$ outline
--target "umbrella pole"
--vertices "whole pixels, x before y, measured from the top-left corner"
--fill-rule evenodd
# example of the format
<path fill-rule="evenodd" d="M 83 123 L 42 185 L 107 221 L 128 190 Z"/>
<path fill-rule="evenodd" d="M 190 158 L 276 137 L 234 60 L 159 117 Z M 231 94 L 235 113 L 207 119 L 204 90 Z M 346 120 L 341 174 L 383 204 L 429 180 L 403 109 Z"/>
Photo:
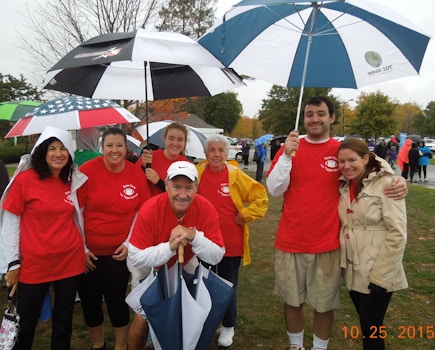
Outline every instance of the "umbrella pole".
<path fill-rule="evenodd" d="M 148 61 L 144 61 L 144 70 L 145 90 L 145 115 L 146 123 L 147 141 L 147 145 L 145 148 L 149 150 L 150 149 L 150 145 L 149 140 L 150 139 L 149 134 L 149 115 L 148 96 L 147 76 L 147 73 Z M 146 168 L 151 168 L 151 163 L 146 163 Z"/>
<path fill-rule="evenodd" d="M 301 110 L 302 101 L 304 89 L 306 74 L 309 56 L 311 44 L 312 42 L 312 36 L 314 24 L 315 20 L 313 15 L 314 9 L 311 15 L 311 21 L 309 33 L 308 32 L 307 39 L 308 39 L 305 57 L 303 70 L 302 77 L 300 94 L 298 103 L 297 112 L 294 131 L 295 130 L 296 132 L 298 129 Z M 295 156 L 296 152 L 297 151 L 293 151 L 291 155 L 291 156 Z M 316 5 L 313 6 L 317 7 Z"/>
<path fill-rule="evenodd" d="M 306 76 L 306 74 L 311 45 L 312 41 L 314 24 L 315 23 L 314 12 L 319 10 L 317 8 L 317 4 L 313 4 L 314 8 L 311 14 L 311 18 L 310 29 L 307 36 L 307 45 L 304 63 L 303 71 L 302 75 L 301 88 L 298 104 L 297 111 L 295 126 L 294 130 L 298 130 L 299 121 L 300 117 L 303 94 Z"/>

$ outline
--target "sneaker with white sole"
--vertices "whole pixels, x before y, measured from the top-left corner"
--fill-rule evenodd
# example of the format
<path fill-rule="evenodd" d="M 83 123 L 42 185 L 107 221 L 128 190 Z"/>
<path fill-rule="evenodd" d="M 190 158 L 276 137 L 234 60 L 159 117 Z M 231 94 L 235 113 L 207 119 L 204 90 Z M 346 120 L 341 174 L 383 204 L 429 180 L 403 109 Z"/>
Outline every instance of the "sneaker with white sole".
<path fill-rule="evenodd" d="M 220 334 L 218 340 L 218 346 L 223 347 L 228 347 L 232 345 L 233 341 L 234 331 L 234 327 L 226 327 L 222 326 L 220 330 Z"/>
<path fill-rule="evenodd" d="M 291 345 L 289 350 L 305 350 L 305 349 L 304 347 L 300 347 L 299 345 Z"/>

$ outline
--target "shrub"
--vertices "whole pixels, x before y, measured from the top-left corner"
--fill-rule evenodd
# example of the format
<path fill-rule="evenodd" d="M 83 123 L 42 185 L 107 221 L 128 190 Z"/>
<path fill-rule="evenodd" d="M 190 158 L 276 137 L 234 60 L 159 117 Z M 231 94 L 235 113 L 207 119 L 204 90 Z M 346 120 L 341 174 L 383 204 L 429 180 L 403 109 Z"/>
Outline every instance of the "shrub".
<path fill-rule="evenodd" d="M 16 146 L 8 147 L 9 146 L 0 147 L 0 159 L 6 164 L 14 163 L 18 163 L 22 154 L 28 153 L 30 150 L 29 148 L 26 152 L 26 146 L 24 146 L 18 145 L 20 146 Z"/>

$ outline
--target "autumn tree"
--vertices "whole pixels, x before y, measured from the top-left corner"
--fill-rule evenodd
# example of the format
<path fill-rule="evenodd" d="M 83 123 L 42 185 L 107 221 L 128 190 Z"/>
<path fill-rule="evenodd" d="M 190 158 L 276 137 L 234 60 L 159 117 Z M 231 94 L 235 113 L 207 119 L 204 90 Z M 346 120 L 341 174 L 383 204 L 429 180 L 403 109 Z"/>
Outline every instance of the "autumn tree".
<path fill-rule="evenodd" d="M 375 139 L 381 136 L 394 134 L 393 133 L 397 130 L 398 122 L 394 115 L 397 103 L 391 101 L 389 97 L 379 92 L 367 94 L 363 93 L 359 96 L 359 103 L 355 110 L 356 118 L 350 121 L 350 125 L 354 133 L 356 133 L 368 139 L 374 137 Z"/>
<path fill-rule="evenodd" d="M 266 133 L 263 129 L 260 122 L 259 122 L 258 118 L 251 118 L 244 116 L 239 119 L 235 129 L 232 131 L 231 136 L 239 139 L 242 138 L 251 138 L 254 140 L 260 136 Z"/>
<path fill-rule="evenodd" d="M 435 101 L 430 101 L 423 112 L 415 116 L 414 120 L 413 125 L 417 133 L 423 136 L 430 136 L 435 137 Z"/>
<path fill-rule="evenodd" d="M 181 33 L 194 39 L 197 39 L 206 32 L 207 29 L 212 26 L 215 20 L 214 14 L 216 10 L 216 0 L 169 0 L 161 9 L 159 12 L 159 20 L 156 26 L 157 30 L 162 31 L 171 31 Z"/>
<path fill-rule="evenodd" d="M 205 121 L 210 124 L 216 127 L 224 129 L 225 133 L 229 134 L 233 131 L 241 117 L 242 110 L 242 106 L 240 102 L 237 98 L 237 94 L 232 92 L 222 93 L 207 99 L 204 110 Z"/>
<path fill-rule="evenodd" d="M 416 120 L 417 116 L 422 114 L 422 109 L 415 103 L 407 103 L 403 104 L 398 104 L 395 110 L 394 114 L 394 118 L 397 120 L 398 124 L 397 132 L 393 132 L 394 135 L 401 131 L 409 134 L 413 134 L 418 133 L 418 131 L 414 124 L 415 120 Z"/>
<path fill-rule="evenodd" d="M 274 84 L 268 93 L 268 97 L 262 101 L 262 105 L 259 114 L 259 121 L 261 122 L 263 129 L 270 133 L 277 135 L 286 134 L 295 129 L 295 125 L 300 92 L 300 88 L 286 88 L 275 85 Z M 315 96 L 326 96 L 332 99 L 335 105 L 339 106 L 337 99 L 330 94 L 331 89 L 327 88 L 306 88 L 304 91 L 304 95 L 302 100 L 301 111 L 309 98 Z M 304 132 L 302 120 L 302 111 L 301 112 L 299 127 L 300 131 Z"/>

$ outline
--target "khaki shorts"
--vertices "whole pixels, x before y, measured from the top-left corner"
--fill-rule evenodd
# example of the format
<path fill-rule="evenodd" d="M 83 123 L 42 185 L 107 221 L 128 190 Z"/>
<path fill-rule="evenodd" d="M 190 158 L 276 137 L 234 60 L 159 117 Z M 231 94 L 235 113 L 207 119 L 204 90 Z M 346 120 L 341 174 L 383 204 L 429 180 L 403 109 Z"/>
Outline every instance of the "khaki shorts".
<path fill-rule="evenodd" d="M 287 304 L 294 307 L 298 307 L 305 303 L 311 306 L 318 312 L 326 312 L 339 307 L 340 287 L 341 283 L 340 250 L 338 250 L 317 254 L 295 253 L 287 253 L 280 250 L 276 250 L 275 257 L 275 293 Z"/>
<path fill-rule="evenodd" d="M 141 281 L 147 277 L 150 273 L 152 269 L 148 267 L 144 268 L 137 268 L 133 266 L 128 258 L 127 259 L 127 267 L 131 274 L 131 288 L 133 289 L 139 285 Z"/>

